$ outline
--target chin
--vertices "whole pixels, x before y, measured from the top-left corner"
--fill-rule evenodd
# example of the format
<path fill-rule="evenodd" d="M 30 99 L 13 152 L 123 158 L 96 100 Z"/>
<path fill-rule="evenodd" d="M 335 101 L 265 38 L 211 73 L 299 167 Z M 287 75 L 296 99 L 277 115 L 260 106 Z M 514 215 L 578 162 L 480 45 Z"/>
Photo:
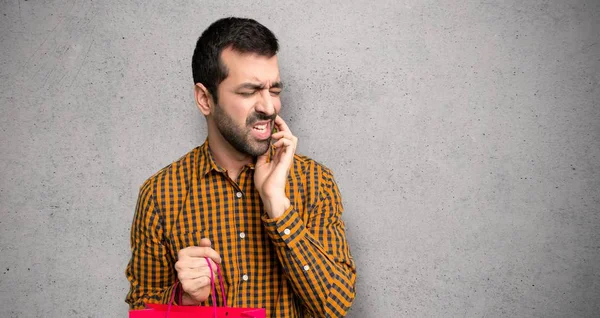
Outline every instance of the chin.
<path fill-rule="evenodd" d="M 269 150 L 271 138 L 269 138 L 269 139 L 261 141 L 254 141 L 252 142 L 250 147 L 252 152 L 250 155 L 254 156 L 258 156 L 263 155 Z"/>

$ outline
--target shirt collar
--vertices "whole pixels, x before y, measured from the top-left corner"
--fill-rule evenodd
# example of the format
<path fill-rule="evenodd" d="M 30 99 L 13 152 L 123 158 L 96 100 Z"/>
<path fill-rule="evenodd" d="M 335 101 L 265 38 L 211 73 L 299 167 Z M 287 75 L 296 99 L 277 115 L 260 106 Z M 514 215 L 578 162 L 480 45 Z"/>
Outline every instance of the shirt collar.
<path fill-rule="evenodd" d="M 209 148 L 208 137 L 203 144 L 199 148 L 199 156 L 198 171 L 200 177 L 203 177 L 208 173 L 213 170 L 220 172 L 224 172 L 225 170 L 217 165 L 213 157 Z"/>
<path fill-rule="evenodd" d="M 198 168 L 199 176 L 204 177 L 208 173 L 213 170 L 219 172 L 225 172 L 226 170 L 218 165 L 215 161 L 209 147 L 208 137 L 203 144 L 199 148 L 199 157 Z M 271 162 L 270 161 L 274 153 L 274 147 L 271 145 L 269 148 L 268 153 L 267 162 Z M 255 166 L 255 161 L 247 165 L 248 168 L 254 170 Z"/>

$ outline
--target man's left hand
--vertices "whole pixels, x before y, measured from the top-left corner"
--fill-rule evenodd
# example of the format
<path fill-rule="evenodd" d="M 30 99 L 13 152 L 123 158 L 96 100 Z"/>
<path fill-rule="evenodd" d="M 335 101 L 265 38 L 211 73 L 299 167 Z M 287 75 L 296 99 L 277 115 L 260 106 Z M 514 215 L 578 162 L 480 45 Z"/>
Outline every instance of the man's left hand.
<path fill-rule="evenodd" d="M 258 157 L 255 167 L 254 179 L 256 187 L 260 195 L 266 211 L 270 218 L 276 218 L 282 215 L 291 204 L 285 193 L 285 188 L 289 172 L 293 162 L 298 139 L 293 135 L 287 125 L 280 116 L 277 116 L 274 122 L 279 131 L 270 136 L 276 141 L 273 145 L 275 151 L 269 162 L 267 162 L 268 152 Z"/>

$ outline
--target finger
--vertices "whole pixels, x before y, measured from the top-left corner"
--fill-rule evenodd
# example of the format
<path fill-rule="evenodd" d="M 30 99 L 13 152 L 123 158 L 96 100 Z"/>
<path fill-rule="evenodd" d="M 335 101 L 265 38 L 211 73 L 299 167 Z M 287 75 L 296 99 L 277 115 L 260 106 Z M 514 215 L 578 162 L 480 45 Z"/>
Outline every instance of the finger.
<path fill-rule="evenodd" d="M 210 247 L 202 246 L 191 246 L 180 250 L 178 254 L 179 258 L 186 257 L 209 257 L 212 259 L 220 259 L 219 255 L 215 250 Z"/>
<path fill-rule="evenodd" d="M 202 247 L 211 247 L 211 243 L 210 239 L 206 238 L 202 238 L 200 241 L 199 246 Z"/>
<path fill-rule="evenodd" d="M 275 119 L 275 125 L 277 128 L 279 132 L 286 131 L 290 132 L 291 134 L 291 130 L 290 129 L 283 119 L 278 115 Z"/>
<path fill-rule="evenodd" d="M 292 149 L 295 153 L 295 150 L 297 146 L 298 139 L 294 136 L 287 132 L 283 133 L 281 133 L 281 135 L 276 136 L 275 140 L 287 139 L 291 141 L 292 148 L 289 149 Z M 287 142 L 285 145 L 287 146 Z M 287 151 L 287 150 L 288 149 L 284 150 Z M 280 146 L 279 144 L 278 146 Z"/>
<path fill-rule="evenodd" d="M 179 280 L 194 279 L 205 276 L 208 277 L 216 277 L 217 275 L 216 271 L 216 267 L 213 267 L 212 274 L 210 269 L 207 267 L 203 267 L 205 268 L 192 268 L 194 269 L 185 268 L 177 272 L 177 276 Z"/>
<path fill-rule="evenodd" d="M 288 147 L 293 145 L 292 141 L 286 138 L 281 138 L 283 139 L 280 139 L 272 145 L 276 148 L 283 148 Z"/>
<path fill-rule="evenodd" d="M 285 153 L 289 153 L 288 152 L 293 154 L 295 151 L 296 145 L 296 141 L 295 139 L 281 138 L 276 142 L 272 145 L 278 150 L 283 150 L 284 152 Z"/>
<path fill-rule="evenodd" d="M 294 143 L 288 139 L 283 138 L 274 144 L 274 146 L 276 149 L 276 154 L 273 159 L 275 167 L 275 169 L 282 169 L 288 171 L 292 164 L 295 151 Z"/>
<path fill-rule="evenodd" d="M 275 158 L 275 162 L 277 162 L 276 167 L 280 167 L 279 162 L 283 162 L 285 164 L 281 167 L 286 170 L 290 168 L 293 161 L 293 158 L 295 153 L 296 143 L 295 139 L 291 140 L 286 138 L 282 138 L 276 142 L 273 146 L 276 148 L 277 152 Z"/>
<path fill-rule="evenodd" d="M 221 263 L 221 258 L 219 254 L 213 249 L 209 247 L 190 246 L 179 251 L 178 256 L 179 259 L 186 257 L 208 257 L 217 263 Z"/>
<path fill-rule="evenodd" d="M 181 281 L 196 279 L 202 277 L 211 277 L 210 275 L 210 271 L 206 270 L 202 271 L 201 272 L 196 270 L 190 269 L 189 269 L 185 271 L 178 272 L 178 279 Z"/>
<path fill-rule="evenodd" d="M 176 262 L 175 267 L 177 271 L 181 271 L 190 269 L 195 270 L 204 270 L 208 273 L 209 272 L 208 268 L 208 264 L 205 258 L 191 257 L 184 257 Z M 216 270 L 216 263 L 209 258 L 209 262 L 210 262 L 214 272 Z"/>
<path fill-rule="evenodd" d="M 271 136 L 273 139 L 277 139 L 278 140 L 282 138 L 286 138 L 292 140 L 296 137 L 291 134 L 291 132 L 287 131 L 283 131 L 275 133 Z"/>
<path fill-rule="evenodd" d="M 194 279 L 179 280 L 181 281 L 183 290 L 189 294 L 193 294 L 204 288 L 208 286 L 210 286 L 211 282 L 210 277 L 204 276 L 201 277 L 193 278 Z"/>

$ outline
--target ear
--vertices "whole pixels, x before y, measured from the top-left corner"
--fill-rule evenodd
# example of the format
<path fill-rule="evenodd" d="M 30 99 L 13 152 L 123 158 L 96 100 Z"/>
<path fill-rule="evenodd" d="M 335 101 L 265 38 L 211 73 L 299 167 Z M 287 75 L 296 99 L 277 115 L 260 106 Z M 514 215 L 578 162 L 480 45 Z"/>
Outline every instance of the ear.
<path fill-rule="evenodd" d="M 213 105 L 213 101 L 212 97 L 207 89 L 204 85 L 200 83 L 196 83 L 194 89 L 194 95 L 196 104 L 200 111 L 206 116 L 210 115 Z"/>

